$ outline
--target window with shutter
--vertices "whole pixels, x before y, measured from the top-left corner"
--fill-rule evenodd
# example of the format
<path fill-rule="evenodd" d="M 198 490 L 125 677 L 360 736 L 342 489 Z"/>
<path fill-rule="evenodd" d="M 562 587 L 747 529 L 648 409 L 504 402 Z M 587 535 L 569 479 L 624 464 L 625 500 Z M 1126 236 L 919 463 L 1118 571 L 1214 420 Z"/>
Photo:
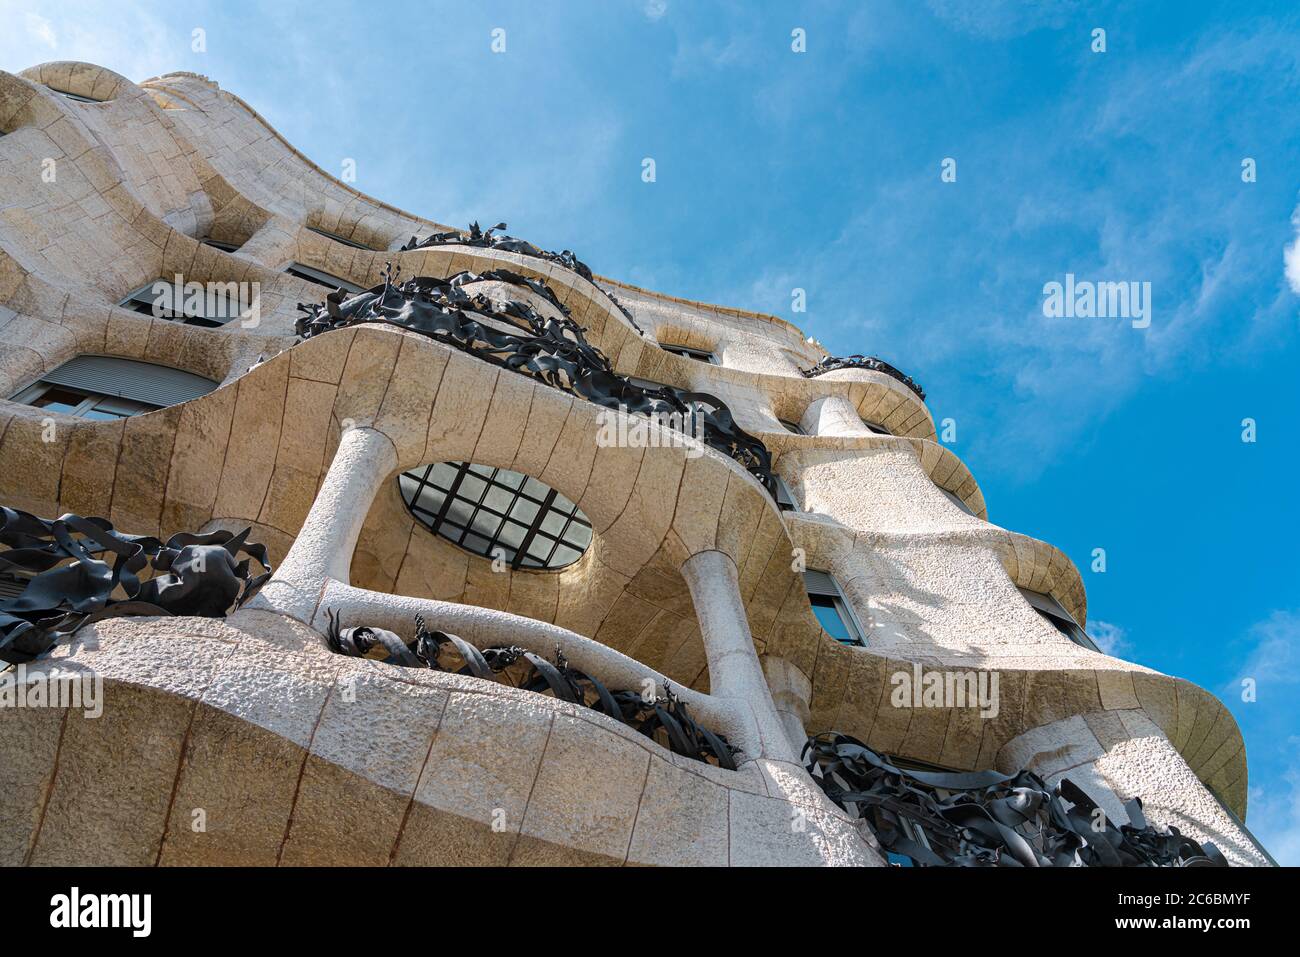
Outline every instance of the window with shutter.
<path fill-rule="evenodd" d="M 13 401 L 87 419 L 108 420 L 132 416 L 190 400 L 206 394 L 217 387 L 216 382 L 191 373 L 161 365 L 107 356 L 83 355 L 64 363 L 12 397 Z"/>
<path fill-rule="evenodd" d="M 1059 603 L 1049 594 L 1035 592 L 1017 586 L 1020 593 L 1035 610 L 1074 643 L 1093 651 L 1101 651 L 1086 632 Z"/>
<path fill-rule="evenodd" d="M 829 573 L 808 568 L 804 573 L 806 590 L 815 615 L 826 633 L 844 644 L 866 646 L 863 632 L 853 612 L 834 577 Z"/>
<path fill-rule="evenodd" d="M 353 294 L 365 291 L 361 286 L 323 271 L 293 261 L 284 271 L 288 274 L 304 280 L 327 288 L 332 291 L 342 288 Z"/>

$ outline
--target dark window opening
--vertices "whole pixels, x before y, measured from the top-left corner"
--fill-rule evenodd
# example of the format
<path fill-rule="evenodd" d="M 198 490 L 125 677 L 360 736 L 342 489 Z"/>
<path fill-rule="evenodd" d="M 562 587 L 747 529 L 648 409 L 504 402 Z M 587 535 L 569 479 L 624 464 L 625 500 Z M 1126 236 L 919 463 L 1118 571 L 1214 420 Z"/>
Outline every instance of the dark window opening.
<path fill-rule="evenodd" d="M 372 247 L 353 239 L 347 238 L 329 231 L 314 227 L 308 226 L 308 230 L 333 241 L 353 248 L 371 251 L 377 251 Z"/>
<path fill-rule="evenodd" d="M 83 95 L 70 92 L 51 87 L 51 90 L 73 101 L 84 103 L 99 103 L 104 101 Z"/>
<path fill-rule="evenodd" d="M 843 644 L 865 646 L 862 631 L 847 601 L 833 576 L 826 572 L 809 569 L 804 572 L 805 583 L 810 603 L 814 613 L 826 633 Z"/>
<path fill-rule="evenodd" d="M 798 506 L 786 482 L 778 475 L 774 475 L 777 487 L 776 502 L 780 511 L 798 511 Z"/>
<path fill-rule="evenodd" d="M 119 305 L 140 314 L 205 328 L 218 328 L 241 316 L 241 304 L 238 295 L 232 297 L 214 290 L 215 284 L 206 284 L 202 295 L 188 296 L 183 285 L 179 286 L 172 281 L 160 279 L 139 288 L 122 300 Z"/>
<path fill-rule="evenodd" d="M 1093 651 L 1101 651 L 1086 632 L 1059 603 L 1050 595 L 1031 591 L 1017 587 L 1021 594 L 1038 613 L 1047 620 L 1062 634 L 1078 645 Z"/>
<path fill-rule="evenodd" d="M 285 268 L 284 272 L 295 277 L 327 288 L 332 291 L 342 288 L 350 293 L 355 294 L 365 291 L 364 287 L 328 273 L 300 263 L 294 262 Z"/>
<path fill-rule="evenodd" d="M 684 346 L 660 343 L 660 349 L 684 357 L 711 364 L 718 364 L 718 359 L 712 352 Z"/>

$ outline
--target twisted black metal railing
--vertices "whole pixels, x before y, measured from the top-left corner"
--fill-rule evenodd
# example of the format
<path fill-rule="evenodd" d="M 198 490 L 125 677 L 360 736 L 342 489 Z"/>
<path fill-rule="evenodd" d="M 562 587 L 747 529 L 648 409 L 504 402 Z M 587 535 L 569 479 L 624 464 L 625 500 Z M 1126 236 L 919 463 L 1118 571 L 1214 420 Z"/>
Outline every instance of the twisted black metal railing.
<path fill-rule="evenodd" d="M 236 535 L 224 530 L 204 535 L 178 533 L 164 543 L 155 537 L 121 534 L 105 518 L 86 518 L 70 513 L 50 521 L 19 510 L 0 507 L 0 543 L 9 549 L 0 553 L 0 572 L 26 584 L 20 594 L 0 602 L 0 660 L 11 663 L 30 662 L 50 649 L 59 639 L 86 624 L 109 617 L 133 615 L 177 615 L 221 617 L 251 598 L 272 574 L 265 546 L 247 541 L 248 528 Z M 265 571 L 257 576 L 250 575 L 250 560 L 256 560 Z"/>
<path fill-rule="evenodd" d="M 1214 843 L 1201 844 L 1180 834 L 1176 828 L 1149 826 L 1137 798 L 1125 804 L 1130 823 L 1115 827 L 1087 794 L 1065 778 L 1053 789 L 1030 770 L 1007 776 L 994 771 L 968 772 L 922 771 L 900 768 L 852 737 L 832 732 L 810 738 L 802 751 L 809 771 L 834 803 L 867 822 L 885 850 L 909 859 L 917 866 L 1026 866 L 1030 867 L 1109 866 L 1229 866 Z"/>
<path fill-rule="evenodd" d="M 591 269 L 568 249 L 558 253 L 544 250 L 527 241 L 506 235 L 496 235 L 497 230 L 506 230 L 507 224 L 501 222 L 486 230 L 482 230 L 476 220 L 470 224 L 466 234 L 457 230 L 432 234 L 420 241 L 413 235 L 409 242 L 400 248 L 399 252 L 407 252 L 444 245 L 465 245 L 511 252 L 556 263 L 584 278 L 599 290 L 619 310 L 638 333 L 644 335 L 644 330 L 637 324 L 630 311 L 611 293 L 598 285 Z"/>
<path fill-rule="evenodd" d="M 810 378 L 841 369 L 860 369 L 885 373 L 907 386 L 924 402 L 926 394 L 919 384 L 892 365 L 876 357 L 855 354 L 847 357 L 826 357 L 809 369 L 801 370 L 803 377 Z"/>
<path fill-rule="evenodd" d="M 398 284 L 390 262 L 383 284 L 353 296 L 340 289 L 328 295 L 324 304 L 300 304 L 296 332 L 305 339 L 336 329 L 369 322 L 390 324 L 419 333 L 602 406 L 669 421 L 693 423 L 705 444 L 735 459 L 776 496 L 770 454 L 762 442 L 739 427 L 725 404 L 713 395 L 670 388 L 642 388 L 616 372 L 605 355 L 585 339 L 584 332 L 546 284 L 502 268 L 481 274 L 464 271 L 446 279 L 417 277 Z M 483 295 L 467 293 L 465 285 L 488 280 L 524 287 L 555 305 L 562 318 L 544 317 L 522 300 L 496 302 Z M 506 332 L 480 320 L 512 326 L 517 332 Z"/>
<path fill-rule="evenodd" d="M 423 668 L 471 676 L 554 697 L 596 710 L 629 726 L 677 754 L 734 771 L 737 751 L 723 737 L 696 723 L 681 700 L 666 687 L 666 696 L 647 698 L 639 692 L 622 690 L 611 691 L 599 680 L 569 665 L 557 647 L 554 663 L 515 645 L 480 649 L 456 636 L 427 629 L 421 616 L 416 616 L 416 637 L 409 645 L 390 630 L 367 627 L 342 628 L 341 619 L 329 608 L 326 639 L 331 650 L 342 655 L 376 659 L 404 667 Z"/>

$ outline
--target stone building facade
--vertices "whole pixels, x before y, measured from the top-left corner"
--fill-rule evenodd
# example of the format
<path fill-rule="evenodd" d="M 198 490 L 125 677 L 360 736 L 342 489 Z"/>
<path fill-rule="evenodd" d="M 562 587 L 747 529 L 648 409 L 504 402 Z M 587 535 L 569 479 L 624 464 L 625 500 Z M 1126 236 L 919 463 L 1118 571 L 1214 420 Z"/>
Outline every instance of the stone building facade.
<path fill-rule="evenodd" d="M 1118 822 L 1138 795 L 1150 820 L 1216 845 L 1235 866 L 1267 862 L 1246 831 L 1245 747 L 1231 714 L 1204 689 L 1088 648 L 1085 591 L 1078 569 L 1054 546 L 992 524 L 975 477 L 939 437 L 920 390 L 878 363 L 823 364 L 827 353 L 783 319 L 653 293 L 508 248 L 443 242 L 403 251 L 409 240 L 452 230 L 364 195 L 304 158 L 243 101 L 202 76 L 176 73 L 137 84 L 94 64 L 56 62 L 0 77 L 0 504 L 41 516 L 101 516 L 134 536 L 247 528 L 269 548 L 274 574 L 257 596 L 226 617 L 117 617 L 86 626 L 25 667 L 27 682 L 56 669 L 103 677 L 105 710 L 93 721 L 68 708 L 11 709 L 0 714 L 0 862 L 7 864 L 886 864 L 872 831 L 828 800 L 800 759 L 806 736 L 834 729 L 899 758 L 959 770 L 1033 770 L 1049 783 L 1068 775 Z M 716 397 L 769 456 L 772 481 L 717 449 L 680 443 L 600 442 L 610 409 L 414 330 L 368 322 L 301 339 L 298 303 L 322 303 L 330 287 L 377 288 L 390 262 L 406 277 L 509 271 L 538 285 L 476 277 L 463 292 L 572 318 L 620 376 Z M 670 692 L 737 750 L 734 770 L 689 758 L 587 706 L 470 676 L 333 653 L 326 640 L 330 615 L 412 639 L 415 616 L 480 648 L 514 646 L 566 661 L 612 688 Z M 432 485 L 437 475 L 477 486 L 533 480 L 539 496 L 516 524 L 545 550 L 517 541 L 505 561 L 476 516 L 450 525 L 456 492 Z M 256 311 L 185 317 L 140 307 L 140 291 L 172 278 L 256 287 Z M 997 711 L 895 699 L 898 674 L 996 673 Z M 537 511 L 566 520 L 566 532 L 533 523 Z"/>

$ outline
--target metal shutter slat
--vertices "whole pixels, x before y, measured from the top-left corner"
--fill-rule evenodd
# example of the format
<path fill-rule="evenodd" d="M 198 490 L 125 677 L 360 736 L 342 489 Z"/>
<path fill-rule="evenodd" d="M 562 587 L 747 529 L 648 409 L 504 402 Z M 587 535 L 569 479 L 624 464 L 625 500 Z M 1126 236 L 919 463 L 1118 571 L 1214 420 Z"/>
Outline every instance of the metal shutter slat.
<path fill-rule="evenodd" d="M 111 396 L 116 396 L 163 407 L 182 403 L 209 393 L 217 387 L 216 382 L 188 372 L 160 365 L 115 357 L 84 355 L 76 357 L 41 377 L 43 381 Z"/>
<path fill-rule="evenodd" d="M 831 575 L 821 571 L 807 569 L 804 573 L 806 589 L 809 594 L 825 595 L 839 597 L 840 593 Z"/>

